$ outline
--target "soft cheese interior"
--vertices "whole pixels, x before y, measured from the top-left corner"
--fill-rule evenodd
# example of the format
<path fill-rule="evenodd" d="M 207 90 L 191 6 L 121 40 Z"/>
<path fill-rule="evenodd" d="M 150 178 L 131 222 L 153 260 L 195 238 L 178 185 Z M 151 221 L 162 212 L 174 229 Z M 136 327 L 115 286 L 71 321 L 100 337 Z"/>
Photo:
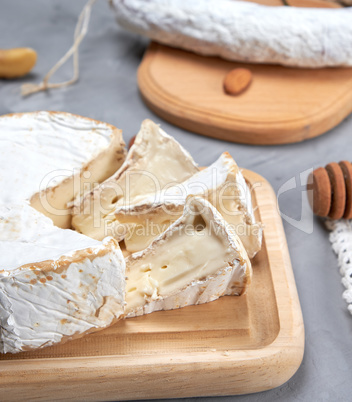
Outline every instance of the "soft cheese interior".
<path fill-rule="evenodd" d="M 189 197 L 187 205 L 182 216 L 176 221 L 145 250 L 127 257 L 126 312 L 129 316 L 144 314 L 161 309 L 173 309 L 187 305 L 204 303 L 226 294 L 241 294 L 250 278 L 251 265 L 247 255 L 235 232 L 231 230 L 214 207 L 204 199 L 195 197 Z"/>
<path fill-rule="evenodd" d="M 100 240 L 109 234 L 121 241 L 125 236 L 125 229 L 120 227 L 115 215 L 115 210 L 127 205 L 131 206 L 146 199 L 150 194 L 154 194 L 167 186 L 178 183 L 188 179 L 199 170 L 189 153 L 177 142 L 163 131 L 159 126 L 149 120 L 145 120 L 142 124 L 140 131 L 136 137 L 135 141 L 128 154 L 126 161 L 116 173 L 99 186 L 92 192 L 87 194 L 83 199 L 75 203 L 75 211 L 72 222 L 75 229 L 89 236 Z"/>
<path fill-rule="evenodd" d="M 246 251 L 252 259 L 261 247 L 262 232 L 260 224 L 256 223 L 252 208 L 250 191 L 237 164 L 228 153 L 224 153 L 215 163 L 200 172 L 189 153 L 151 121 L 145 120 L 134 144 L 128 153 L 126 161 L 116 173 L 82 199 L 76 201 L 72 223 L 76 230 L 97 239 L 101 239 L 108 235 L 115 237 L 119 241 L 123 240 L 127 251 L 132 253 L 145 249 L 161 233 L 182 214 L 187 195 L 199 195 L 205 197 L 219 210 L 227 222 L 232 224 L 245 246 Z"/>
<path fill-rule="evenodd" d="M 108 176 L 121 165 L 125 154 L 124 145 L 120 131 L 107 124 L 65 113 L 38 112 L 3 116 L 0 120 L 0 352 L 17 352 L 50 345 L 105 327 L 119 318 L 124 310 L 125 262 L 117 242 L 110 237 L 101 242 L 67 229 L 62 229 L 54 225 L 66 227 L 70 224 L 70 212 L 66 204 L 85 188 L 80 184 L 76 187 L 74 181 L 84 176 L 84 183 L 93 186 Z M 54 200 L 57 204 L 51 205 L 50 200 Z M 50 205 L 44 204 L 45 199 Z"/>
<path fill-rule="evenodd" d="M 250 190 L 237 164 L 226 151 L 210 166 L 196 173 L 188 179 L 180 183 L 176 183 L 160 191 L 149 194 L 143 199 L 131 204 L 116 206 L 114 211 L 109 218 L 115 221 L 115 229 L 122 224 L 125 228 L 124 244 L 129 252 L 136 252 L 144 249 L 174 221 L 182 214 L 188 195 L 198 195 L 204 197 L 214 205 L 239 236 L 250 258 L 254 256 L 261 248 L 262 229 L 260 224 L 255 221 L 252 205 Z"/>

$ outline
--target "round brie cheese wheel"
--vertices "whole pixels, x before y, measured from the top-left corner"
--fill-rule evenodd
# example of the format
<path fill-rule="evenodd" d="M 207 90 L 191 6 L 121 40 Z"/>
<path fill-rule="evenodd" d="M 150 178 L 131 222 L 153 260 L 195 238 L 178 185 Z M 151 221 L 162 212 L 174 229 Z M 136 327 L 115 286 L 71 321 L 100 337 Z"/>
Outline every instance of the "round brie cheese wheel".
<path fill-rule="evenodd" d="M 126 157 L 121 131 L 108 124 L 66 113 L 56 112 L 35 112 L 0 116 L 0 353 L 14 353 L 51 345 L 105 327 L 121 317 L 124 307 L 125 262 L 118 244 L 113 238 L 107 238 L 102 241 L 95 240 L 69 229 L 71 224 L 70 202 L 85 191 L 107 178 L 120 167 Z"/>

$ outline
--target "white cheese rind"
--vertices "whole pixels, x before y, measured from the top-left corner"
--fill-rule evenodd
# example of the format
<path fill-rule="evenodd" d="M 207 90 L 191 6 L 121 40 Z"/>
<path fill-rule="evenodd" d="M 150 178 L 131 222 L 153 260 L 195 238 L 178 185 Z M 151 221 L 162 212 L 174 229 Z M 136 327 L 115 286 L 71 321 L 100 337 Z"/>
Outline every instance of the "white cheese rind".
<path fill-rule="evenodd" d="M 219 56 L 226 59 L 245 62 L 278 64 L 295 67 L 316 68 L 331 66 L 352 66 L 352 8 L 336 9 L 286 7 L 272 7 L 245 2 L 229 0 L 193 0 L 188 2 L 183 0 L 154 0 L 149 2 L 142 0 L 113 0 L 117 20 L 122 27 L 150 38 L 158 42 L 208 56 Z"/>
<path fill-rule="evenodd" d="M 0 117 L 0 186 L 2 190 L 0 196 L 1 203 L 9 205 L 28 200 L 35 194 L 58 185 L 81 170 L 110 146 L 116 134 L 114 127 L 110 125 L 67 113 L 61 113 L 40 111 L 40 112 L 6 115 Z M 123 150 L 123 143 L 121 138 L 121 150 Z"/>
<path fill-rule="evenodd" d="M 3 275 L 10 274 L 11 271 L 29 263 L 37 263 L 48 260 L 56 260 L 63 256 L 70 257 L 75 251 L 87 248 L 94 248 L 101 247 L 101 242 L 89 238 L 74 231 L 67 229 L 61 229 L 53 225 L 52 221 L 28 205 L 24 204 L 19 206 L 6 206 L 0 205 L 0 273 L 3 269 Z"/>
<path fill-rule="evenodd" d="M 7 272 L 0 272 L 0 315 L 1 319 L 0 342 L 0 353 L 15 353 L 52 345 L 91 331 L 105 327 L 117 320 L 123 315 L 124 307 L 124 289 L 125 285 L 124 260 L 118 245 L 113 239 L 107 239 L 101 245 L 84 250 L 84 254 L 74 253 L 70 257 L 62 256 L 60 260 L 38 264 L 33 264 Z"/>
<path fill-rule="evenodd" d="M 224 295 L 238 295 L 243 293 L 251 278 L 251 265 L 247 254 L 240 240 L 232 229 L 210 203 L 199 197 L 189 197 L 183 215 L 175 222 L 146 249 L 140 252 L 133 254 L 126 259 L 126 313 L 128 317 L 150 313 L 154 311 L 174 309 L 188 305 L 204 303 L 215 300 Z M 199 216 L 203 223 L 199 223 Z"/>
<path fill-rule="evenodd" d="M 120 166 L 125 153 L 121 132 L 110 125 L 70 114 L 53 112 L 37 112 L 1 116 L 0 121 L 0 322 L 0 353 L 14 353 L 47 346 L 80 336 L 87 332 L 106 327 L 123 315 L 124 306 L 125 262 L 118 244 L 114 239 L 106 239 L 102 242 L 96 241 L 71 230 L 55 227 L 52 220 L 42 214 L 42 210 L 55 220 L 57 216 L 43 208 L 37 194 L 49 194 L 69 216 L 66 205 L 81 189 L 80 184 L 75 191 L 73 179 L 89 172 L 94 180 L 109 172 L 111 162 L 112 168 Z M 40 213 L 29 204 L 40 208 Z M 63 168 L 65 175 L 59 174 Z"/>

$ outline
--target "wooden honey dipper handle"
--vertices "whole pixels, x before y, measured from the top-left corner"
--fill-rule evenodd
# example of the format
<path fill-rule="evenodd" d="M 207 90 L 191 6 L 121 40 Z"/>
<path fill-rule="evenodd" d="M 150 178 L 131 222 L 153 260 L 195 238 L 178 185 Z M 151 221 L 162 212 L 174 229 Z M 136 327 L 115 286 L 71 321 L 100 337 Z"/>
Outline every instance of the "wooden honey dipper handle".
<path fill-rule="evenodd" d="M 352 164 L 347 161 L 342 161 L 338 163 L 333 162 L 328 164 L 325 168 L 319 168 L 314 170 L 309 179 L 307 186 L 308 190 L 313 190 L 312 194 L 309 198 L 312 209 L 315 214 L 322 217 L 329 217 L 332 219 L 339 219 L 343 218 L 348 219 L 352 219 Z"/>

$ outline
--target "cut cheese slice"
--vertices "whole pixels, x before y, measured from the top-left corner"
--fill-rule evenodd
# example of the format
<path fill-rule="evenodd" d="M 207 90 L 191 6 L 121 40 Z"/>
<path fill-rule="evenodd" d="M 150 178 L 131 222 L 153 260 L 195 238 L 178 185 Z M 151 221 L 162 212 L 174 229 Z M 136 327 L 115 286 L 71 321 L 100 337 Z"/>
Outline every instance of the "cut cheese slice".
<path fill-rule="evenodd" d="M 177 141 L 168 135 L 157 125 L 149 120 L 145 120 L 128 154 L 125 162 L 115 174 L 82 199 L 76 199 L 72 223 L 76 230 L 93 238 L 100 240 L 109 234 L 122 241 L 126 234 L 125 227 L 117 222 L 114 214 L 115 210 L 127 205 L 131 206 L 140 203 L 150 195 L 160 191 L 168 186 L 183 182 L 199 171 L 191 156 Z"/>
<path fill-rule="evenodd" d="M 70 212 L 66 204 L 85 189 L 85 185 L 94 186 L 96 181 L 104 180 L 124 159 L 124 145 L 120 131 L 107 124 L 65 113 L 39 112 L 0 117 L 0 353 L 14 353 L 51 345 L 108 326 L 123 315 L 124 307 L 125 263 L 118 244 L 112 237 L 100 242 L 70 230 L 57 227 L 52 222 L 66 228 L 70 222 Z"/>
<path fill-rule="evenodd" d="M 116 209 L 114 213 L 116 222 L 125 227 L 126 235 L 124 241 L 128 252 L 136 252 L 144 249 L 175 220 L 181 215 L 188 195 L 197 195 L 207 198 L 218 210 L 226 221 L 231 224 L 243 243 L 250 259 L 261 249 L 262 229 L 260 223 L 256 222 L 253 211 L 250 190 L 239 168 L 231 156 L 226 152 L 221 155 L 219 159 L 210 166 L 194 175 L 184 182 L 153 194 L 140 202 L 133 205 L 122 206 Z"/>
<path fill-rule="evenodd" d="M 211 204 L 201 197 L 189 197 L 182 216 L 176 221 L 146 249 L 140 252 L 133 254 L 126 259 L 126 313 L 127 317 L 145 314 L 160 310 L 167 310 L 212 301 L 224 295 L 239 295 L 243 293 L 251 278 L 251 264 L 247 254 L 241 242 L 236 234 Z"/>

